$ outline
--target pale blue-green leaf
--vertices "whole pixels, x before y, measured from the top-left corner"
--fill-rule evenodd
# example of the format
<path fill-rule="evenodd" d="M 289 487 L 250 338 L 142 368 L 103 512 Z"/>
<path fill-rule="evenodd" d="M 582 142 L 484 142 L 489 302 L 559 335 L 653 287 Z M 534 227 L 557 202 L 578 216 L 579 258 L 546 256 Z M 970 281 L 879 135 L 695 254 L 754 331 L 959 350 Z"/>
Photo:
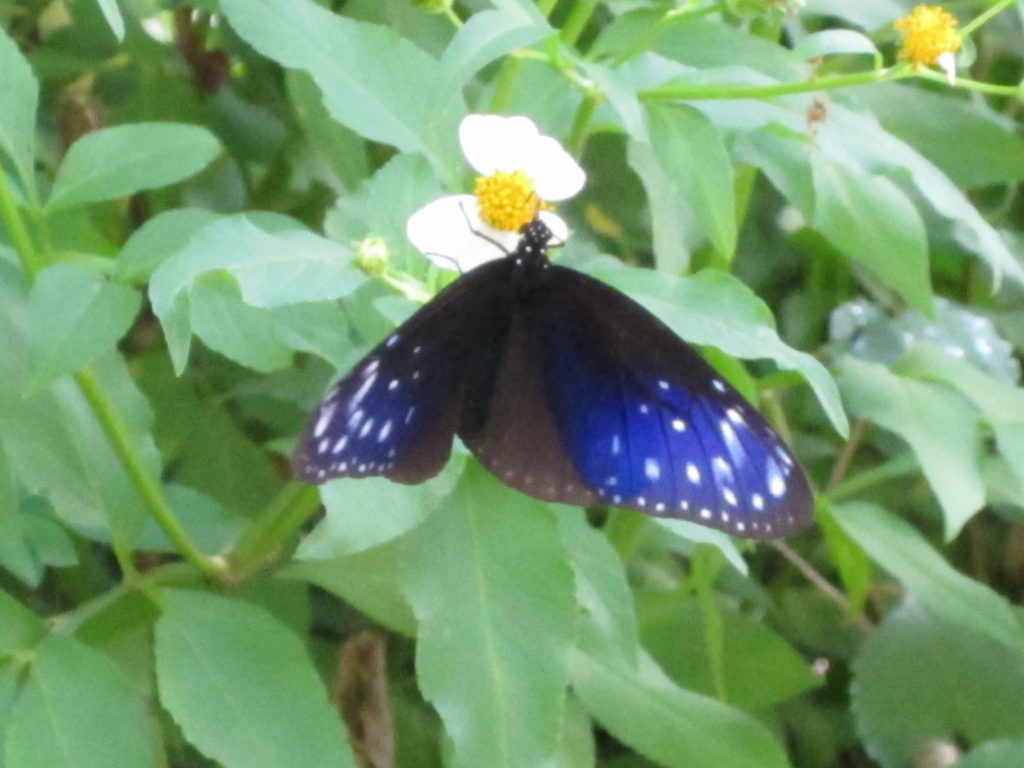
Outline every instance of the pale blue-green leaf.
<path fill-rule="evenodd" d="M 288 367 L 293 362 L 295 351 L 309 352 L 328 359 L 348 343 L 344 314 L 334 302 L 317 302 L 299 303 L 270 308 L 256 307 L 242 301 L 237 283 L 223 271 L 199 276 L 189 292 L 192 332 L 210 348 L 239 363 L 258 371 L 267 372 Z"/>
<path fill-rule="evenodd" d="M 28 585 L 37 587 L 41 577 L 41 569 L 31 549 L 26 533 L 23 529 L 23 517 L 19 509 L 18 497 L 8 461 L 4 452 L 0 449 L 0 566 Z M 4 622 L 0 616 L 0 628 L 4 627 Z M 2 643 L 0 643 L 0 655 L 2 655 Z"/>
<path fill-rule="evenodd" d="M 815 205 L 809 222 L 843 253 L 868 267 L 877 278 L 899 292 L 908 303 L 927 315 L 932 313 L 932 302 L 925 226 L 917 209 L 897 186 L 884 177 L 856 171 L 812 153 L 810 157 L 815 194 Z"/>
<path fill-rule="evenodd" d="M 1005 768 L 1024 764 L 1024 737 L 1008 739 L 994 739 L 973 747 L 967 754 L 957 761 L 956 768 Z"/>
<path fill-rule="evenodd" d="M 131 483 L 89 404 L 75 381 L 67 378 L 58 380 L 49 388 L 24 399 L 8 413 L 0 413 L 0 439 L 14 473 L 27 491 L 49 500 L 59 518 L 82 534 L 104 540 L 118 536 L 123 543 L 130 543 L 137 537 L 146 518 L 146 512 L 137 488 Z M 98 386 L 118 407 L 126 434 L 145 468 L 155 478 L 159 475 L 161 460 L 150 433 L 152 415 L 147 402 L 128 373 L 119 354 L 111 353 L 94 361 L 91 368 Z"/>
<path fill-rule="evenodd" d="M 846 0 L 809 0 L 803 12 L 812 15 L 844 19 L 859 27 L 873 30 L 888 26 L 896 19 L 906 14 L 908 5 L 897 0 L 862 0 L 856 3 L 851 3 Z"/>
<path fill-rule="evenodd" d="M 575 574 L 576 601 L 583 611 L 581 632 L 588 635 L 590 645 L 602 648 L 602 653 L 618 658 L 631 665 L 635 664 L 639 650 L 638 633 L 631 592 L 623 563 L 605 535 L 588 524 L 584 511 L 574 508 L 556 506 L 556 521 Z"/>
<path fill-rule="evenodd" d="M 249 522 L 248 518 L 230 515 L 223 505 L 213 498 L 183 485 L 168 483 L 163 486 L 162 491 L 176 518 L 198 547 L 205 552 L 219 552 L 236 542 Z M 162 529 L 150 518 L 136 545 L 137 549 L 146 551 L 175 553 L 176 549 Z"/>
<path fill-rule="evenodd" d="M 123 18 L 118 5 L 117 0 L 97 0 L 104 17 L 118 41 L 123 42 L 125 34 L 125 27 Z"/>
<path fill-rule="evenodd" d="M 451 491 L 463 469 L 464 461 L 454 460 L 448 462 L 439 475 L 428 482 L 416 485 L 396 483 L 385 478 L 340 479 L 320 486 L 320 496 L 326 512 L 325 516 L 300 544 L 295 556 L 299 560 L 320 560 L 351 555 L 388 542 L 418 526 Z"/>
<path fill-rule="evenodd" d="M 792 49 L 794 54 L 806 59 L 842 54 L 866 54 L 874 56 L 880 55 L 878 49 L 870 38 L 856 31 L 847 29 L 830 29 L 808 35 L 800 40 Z"/>
<path fill-rule="evenodd" d="M 521 12 L 510 13 L 497 10 L 485 10 L 473 14 L 465 24 L 459 28 L 440 60 L 443 75 L 446 79 L 446 87 L 456 91 L 461 90 L 484 66 L 516 49 L 529 46 L 554 33 L 548 24 L 538 24 Z"/>
<path fill-rule="evenodd" d="M 551 763 L 551 768 L 596 768 L 596 751 L 595 736 L 592 721 L 578 700 L 570 695 L 567 699 L 558 742 L 558 746 Z"/>
<path fill-rule="evenodd" d="M 161 703 L 175 719 L 187 739 L 203 753 L 227 768 L 355 766 L 340 718 L 328 702 L 327 692 L 301 640 L 269 613 L 249 603 L 200 592 L 167 589 L 158 598 L 163 612 L 155 627 L 156 670 Z"/>
<path fill-rule="evenodd" d="M 903 438 L 914 450 L 926 478 L 937 496 L 945 517 L 945 532 L 948 539 L 955 537 L 966 522 L 984 504 L 984 488 L 980 474 L 980 434 L 977 414 L 970 404 L 945 388 L 895 375 L 883 366 L 865 362 L 846 354 L 837 363 L 838 379 L 847 407 L 854 416 L 870 420 Z"/>
<path fill-rule="evenodd" d="M 869 636 L 854 664 L 851 688 L 851 706 L 857 729 L 870 755 L 887 768 L 934 764 L 919 761 L 936 739 L 973 744 L 989 739 L 1019 736 L 1021 732 L 1021 702 L 1024 689 L 1024 658 L 986 637 L 929 615 L 911 598 L 887 617 L 881 628 Z M 1003 763 L 1006 768 L 1020 763 Z"/>
<path fill-rule="evenodd" d="M 7 592 L 0 590 L 0 657 L 9 657 L 17 650 L 26 650 L 33 646 L 45 631 L 45 627 L 41 619 Z"/>
<path fill-rule="evenodd" d="M 294 562 L 282 570 L 281 575 L 286 578 L 300 579 L 317 585 L 341 598 L 378 623 L 409 638 L 416 635 L 416 620 L 402 591 L 404 587 L 401 576 L 401 568 L 407 554 L 406 543 L 407 537 L 402 536 L 391 540 L 381 545 L 355 553 L 327 559 L 307 559 Z M 314 548 L 313 555 L 324 551 Z"/>
<path fill-rule="evenodd" d="M 789 764 L 783 749 L 767 728 L 754 718 L 717 700 L 679 687 L 672 683 L 648 656 L 642 654 L 638 668 L 579 649 L 572 653 L 572 685 L 587 711 L 617 739 L 641 754 L 669 768 L 788 768 Z"/>
<path fill-rule="evenodd" d="M 684 200 L 682 194 L 669 170 L 665 168 L 648 143 L 641 141 L 631 141 L 627 146 L 627 160 L 643 184 L 650 209 L 652 243 L 659 270 L 672 275 L 689 271 L 692 249 L 700 244 L 698 228 L 694 222 L 694 213 Z"/>
<path fill-rule="evenodd" d="M 731 275 L 715 270 L 706 270 L 691 277 L 679 277 L 637 268 L 621 267 L 613 269 L 595 271 L 594 276 L 629 294 L 690 343 L 714 346 L 732 356 L 748 359 L 772 359 L 780 368 L 798 371 L 807 380 L 836 430 L 843 436 L 848 433 L 848 424 L 835 382 L 821 363 L 812 356 L 789 347 L 778 337 L 770 311 L 761 299 Z"/>
<path fill-rule="evenodd" d="M 644 144 L 649 141 L 646 116 L 637 94 L 637 88 L 630 80 L 623 67 L 612 68 L 594 61 L 584 60 L 579 63 L 589 78 L 596 83 L 619 119 L 626 133 L 633 139 Z M 653 198 L 649 198 L 653 203 Z"/>
<path fill-rule="evenodd" d="M 567 653 L 574 640 L 576 617 L 573 576 L 551 509 L 508 490 L 472 461 L 453 493 L 410 537 L 403 566 L 403 591 L 412 606 L 418 622 L 416 665 L 422 692 L 440 714 L 454 750 L 453 765 L 459 768 L 482 766 L 509 768 L 542 764 L 556 752 L 568 681 Z"/>
<path fill-rule="evenodd" d="M 749 568 L 736 546 L 735 542 L 728 534 L 688 520 L 665 518 L 653 518 L 651 522 L 663 528 L 673 536 L 680 537 L 694 543 L 707 543 L 717 548 L 729 563 L 741 574 L 745 576 L 749 574 Z"/>
<path fill-rule="evenodd" d="M 130 328 L 141 303 L 141 294 L 133 288 L 111 280 L 101 271 L 83 263 L 58 263 L 41 270 L 36 277 L 29 298 L 27 312 L 27 345 L 30 378 L 27 384 L 30 392 L 59 377 L 72 374 L 96 358 L 115 348 L 117 342 Z"/>
<path fill-rule="evenodd" d="M 220 142 L 206 129 L 199 126 L 176 123 L 139 123 L 108 127 L 83 135 L 71 145 L 60 166 L 46 206 L 49 211 L 72 206 L 124 197 L 141 191 L 169 185 L 192 176 L 207 166 L 220 153 Z"/>
<path fill-rule="evenodd" d="M 815 200 L 815 190 L 805 143 L 803 139 L 775 126 L 768 126 L 764 129 L 739 134 L 733 147 L 733 151 L 737 159 L 760 168 L 776 189 L 809 221 L 813 216 Z"/>
<path fill-rule="evenodd" d="M 699 70 L 708 70 L 724 67 L 738 67 L 758 72 L 777 80 L 805 80 L 811 72 L 808 65 L 792 54 L 790 50 L 774 41 L 752 34 L 741 26 L 725 24 L 709 18 L 689 18 L 686 23 L 664 24 L 652 44 L 644 48 Z M 763 100 L 756 100 L 758 105 L 763 104 Z"/>
<path fill-rule="evenodd" d="M 869 107 L 885 129 L 912 146 L 945 173 L 958 187 L 972 189 L 1024 180 L 1024 140 L 1015 131 L 1013 122 L 986 107 L 984 102 L 964 100 L 914 86 L 897 83 L 876 83 L 850 90 Z M 957 140 L 953 137 L 970 137 L 970 140 Z"/>
<path fill-rule="evenodd" d="M 902 374 L 945 383 L 953 387 L 980 409 L 995 436 L 997 447 L 1020 484 L 1024 487 L 1024 390 L 1006 384 L 986 375 L 974 366 L 962 360 L 951 357 L 933 345 L 920 345 L 904 355 L 895 370 Z"/>
<path fill-rule="evenodd" d="M 0 101 L 0 150 L 9 157 L 18 171 L 20 184 L 32 184 L 33 173 L 36 115 L 39 97 L 39 85 L 26 59 L 4 29 L 0 28 L 0 94 L 4 94 Z"/>
<path fill-rule="evenodd" d="M 981 633 L 1004 645 L 1018 655 L 1024 654 L 1024 623 L 1005 599 L 985 585 L 960 574 L 948 563 L 906 522 L 875 505 L 864 502 L 848 502 L 833 507 L 834 517 L 844 531 L 862 547 L 873 560 L 898 579 L 929 613 L 944 621 Z"/>
<path fill-rule="evenodd" d="M 737 237 L 736 215 L 732 165 L 721 134 L 701 113 L 689 107 L 652 104 L 647 107 L 648 125 L 652 152 L 682 199 L 687 203 L 712 245 L 721 256 L 731 258 L 735 250 Z"/>
<path fill-rule="evenodd" d="M 196 208 L 177 208 L 164 211 L 149 219 L 133 232 L 117 256 L 114 263 L 114 276 L 124 282 L 143 282 L 148 280 L 154 271 L 161 263 L 186 246 L 189 240 L 202 228 L 223 217 L 212 210 Z"/>
<path fill-rule="evenodd" d="M 5 744 L 6 766 L 23 768 L 144 768 L 157 765 L 146 726 L 143 700 L 130 689 L 109 657 L 69 637 L 53 634 L 35 647 L 30 672 L 10 717 Z"/>
<path fill-rule="evenodd" d="M 289 68 L 303 69 L 312 76 L 324 95 L 324 104 L 335 119 L 370 140 L 389 144 L 405 151 L 425 154 L 438 169 L 445 169 L 457 156 L 455 141 L 457 124 L 466 110 L 458 90 L 443 90 L 445 79 L 438 61 L 388 28 L 342 17 L 309 0 L 222 0 L 221 7 L 235 31 L 262 54 Z"/>
<path fill-rule="evenodd" d="M 150 282 L 150 295 L 155 313 L 161 318 L 168 313 L 177 296 L 188 289 L 201 274 L 224 269 L 237 280 L 244 301 L 253 306 L 269 308 L 296 303 L 338 299 L 353 291 L 365 281 L 365 276 L 354 267 L 348 249 L 302 228 L 297 221 L 293 230 L 269 231 L 245 213 L 218 220 L 196 232 L 186 245 L 156 269 Z"/>

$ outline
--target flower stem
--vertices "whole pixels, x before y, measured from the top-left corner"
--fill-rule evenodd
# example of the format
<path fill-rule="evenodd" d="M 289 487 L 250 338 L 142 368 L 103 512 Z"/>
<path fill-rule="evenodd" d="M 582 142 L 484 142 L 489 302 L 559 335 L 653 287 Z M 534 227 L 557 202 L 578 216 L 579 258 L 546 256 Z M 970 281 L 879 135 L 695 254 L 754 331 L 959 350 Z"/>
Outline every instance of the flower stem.
<path fill-rule="evenodd" d="M 572 7 L 567 18 L 562 26 L 561 39 L 566 45 L 574 45 L 585 27 L 590 20 L 597 5 L 596 0 L 577 0 Z"/>
<path fill-rule="evenodd" d="M 26 273 L 33 277 L 45 266 L 34 248 L 23 218 L 20 213 L 8 183 L 7 175 L 0 170 L 0 215 L 6 228 L 11 242 L 22 263 Z"/>
<path fill-rule="evenodd" d="M 286 540 L 301 527 L 321 503 L 317 487 L 296 482 L 291 482 L 285 485 L 264 511 L 246 530 L 238 542 L 227 554 L 229 579 L 236 582 L 244 579 L 262 567 L 277 554 Z"/>
<path fill-rule="evenodd" d="M 987 9 L 962 27 L 959 31 L 961 37 L 966 38 L 976 29 L 1006 8 L 1017 3 L 1019 0 L 998 0 Z"/>

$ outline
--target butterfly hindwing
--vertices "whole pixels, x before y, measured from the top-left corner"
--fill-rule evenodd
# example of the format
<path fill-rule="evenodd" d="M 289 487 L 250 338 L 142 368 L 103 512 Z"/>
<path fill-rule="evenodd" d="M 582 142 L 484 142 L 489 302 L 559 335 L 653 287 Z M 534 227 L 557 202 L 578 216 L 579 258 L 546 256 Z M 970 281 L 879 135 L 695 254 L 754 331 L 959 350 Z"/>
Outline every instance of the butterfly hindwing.
<path fill-rule="evenodd" d="M 812 514 L 812 499 L 805 475 L 765 419 L 713 370 L 696 352 L 647 311 L 621 293 L 585 275 L 553 266 L 551 278 L 524 308 L 543 347 L 545 394 L 565 449 L 584 482 L 604 502 L 653 514 L 685 518 L 737 534 L 768 539 L 786 535 L 804 526 Z"/>
<path fill-rule="evenodd" d="M 382 475 L 401 482 L 417 483 L 437 474 L 448 460 L 460 413 L 466 372 L 479 357 L 480 350 L 499 329 L 494 326 L 501 316 L 500 305 L 506 300 L 509 264 L 495 260 L 463 276 L 418 311 L 360 361 L 351 372 L 331 386 L 309 420 L 298 442 L 292 463 L 299 479 L 317 484 L 332 478 Z"/>

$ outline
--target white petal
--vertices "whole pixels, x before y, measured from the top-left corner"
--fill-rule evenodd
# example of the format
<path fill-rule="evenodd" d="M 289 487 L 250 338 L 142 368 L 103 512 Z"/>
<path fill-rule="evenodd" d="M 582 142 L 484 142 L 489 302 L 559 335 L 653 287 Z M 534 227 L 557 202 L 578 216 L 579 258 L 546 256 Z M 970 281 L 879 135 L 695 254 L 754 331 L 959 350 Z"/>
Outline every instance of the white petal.
<path fill-rule="evenodd" d="M 419 209 L 409 218 L 406 228 L 407 236 L 414 246 L 436 265 L 444 269 L 466 272 L 487 261 L 502 257 L 513 248 L 518 239 L 518 233 L 496 231 L 480 220 L 476 199 L 473 195 L 454 195 L 440 198 Z M 497 241 L 504 247 L 504 251 L 486 238 Z"/>
<path fill-rule="evenodd" d="M 494 115 L 468 115 L 460 125 L 459 132 L 460 144 L 469 164 L 481 175 L 489 175 L 499 170 L 506 171 L 521 170 L 525 168 L 539 134 L 537 127 L 530 119 L 522 116 L 505 117 Z"/>
<path fill-rule="evenodd" d="M 553 247 L 559 247 L 564 245 L 569 235 L 568 227 L 565 221 L 557 215 L 549 211 L 540 211 L 537 217 L 551 230 L 552 236 L 548 243 Z"/>
<path fill-rule="evenodd" d="M 546 136 L 539 136 L 535 141 L 528 160 L 523 170 L 534 182 L 536 194 L 541 200 L 558 201 L 567 199 L 578 193 L 585 184 L 585 173 L 572 156 L 553 138 Z"/>
<path fill-rule="evenodd" d="M 937 67 L 946 73 L 947 81 L 950 86 L 955 86 L 956 78 L 956 58 L 953 53 L 947 51 L 938 56 L 935 63 Z"/>

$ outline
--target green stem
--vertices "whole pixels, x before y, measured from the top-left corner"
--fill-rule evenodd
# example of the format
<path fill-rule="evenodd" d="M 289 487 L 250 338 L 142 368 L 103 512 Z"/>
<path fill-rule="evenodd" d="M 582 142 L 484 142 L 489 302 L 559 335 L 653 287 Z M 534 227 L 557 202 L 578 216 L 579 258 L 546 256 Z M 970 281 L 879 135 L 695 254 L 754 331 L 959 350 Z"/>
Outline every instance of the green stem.
<path fill-rule="evenodd" d="M 8 233 L 9 238 L 17 253 L 27 274 L 34 277 L 45 265 L 39 257 L 31 241 L 29 234 L 8 183 L 8 176 L 0 170 L 0 214 Z"/>
<path fill-rule="evenodd" d="M 495 86 L 489 106 L 491 112 L 501 114 L 505 111 L 511 99 L 513 88 L 522 66 L 523 59 L 515 56 L 506 56 L 502 62 L 499 73 L 495 80 Z"/>
<path fill-rule="evenodd" d="M 238 542 L 226 555 L 229 565 L 229 578 L 233 581 L 241 581 L 262 567 L 280 551 L 281 547 L 309 518 L 321 503 L 318 490 L 315 486 L 294 482 L 285 485 L 264 511 L 246 530 Z"/>
<path fill-rule="evenodd" d="M 157 481 L 145 466 L 138 452 L 134 449 L 132 436 L 122 417 L 101 387 L 91 367 L 85 367 L 73 376 L 129 478 L 140 494 L 150 514 L 183 557 L 206 574 L 219 578 L 224 571 L 223 562 L 206 555 L 194 544 L 176 517 L 162 494 Z"/>
<path fill-rule="evenodd" d="M 580 35 L 590 20 L 597 5 L 596 0 L 576 0 L 566 20 L 562 26 L 561 39 L 567 45 L 574 46 Z"/>
<path fill-rule="evenodd" d="M 587 135 L 586 131 L 598 103 L 595 97 L 588 95 L 579 106 L 569 135 L 565 145 L 567 150 L 578 158 L 582 152 L 583 144 Z"/>
<path fill-rule="evenodd" d="M 700 544 L 691 558 L 692 578 L 701 611 L 705 650 L 709 665 L 715 697 L 723 702 L 727 701 L 724 667 L 724 632 L 722 619 L 715 598 L 713 586 L 716 576 L 722 565 L 721 555 L 715 547 L 705 544 Z"/>
<path fill-rule="evenodd" d="M 972 34 L 974 30 L 981 26 L 1003 10 L 1017 3 L 1020 0 L 1000 0 L 985 11 L 966 24 L 959 31 L 961 37 L 965 38 Z"/>

